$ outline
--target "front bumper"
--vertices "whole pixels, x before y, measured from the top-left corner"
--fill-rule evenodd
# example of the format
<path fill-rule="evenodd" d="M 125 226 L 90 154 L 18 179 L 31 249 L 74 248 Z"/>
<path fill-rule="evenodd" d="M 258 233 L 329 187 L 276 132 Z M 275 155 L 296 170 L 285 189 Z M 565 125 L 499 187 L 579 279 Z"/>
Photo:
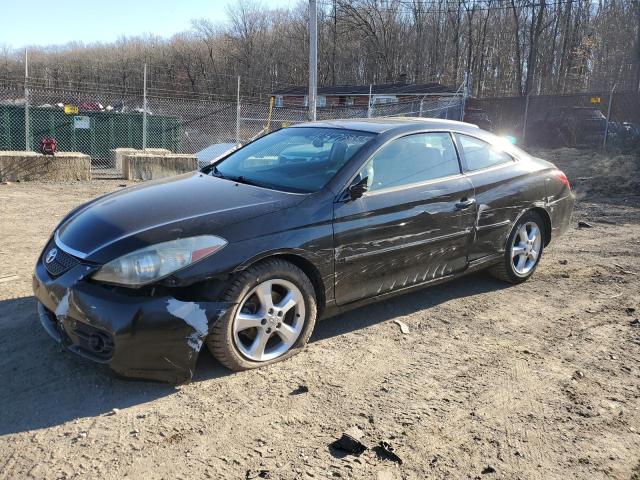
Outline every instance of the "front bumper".
<path fill-rule="evenodd" d="M 96 270 L 96 266 L 80 263 L 57 277 L 50 276 L 39 258 L 33 277 L 33 291 L 39 302 L 38 309 L 41 323 L 47 332 L 68 350 L 96 362 L 108 364 L 115 372 L 124 376 L 156 380 L 176 384 L 188 382 L 193 376 L 196 360 L 205 339 L 214 324 L 229 308 L 230 304 L 220 302 L 180 300 L 166 293 L 156 293 L 154 289 L 142 291 L 111 287 L 90 281 L 88 277 Z"/>

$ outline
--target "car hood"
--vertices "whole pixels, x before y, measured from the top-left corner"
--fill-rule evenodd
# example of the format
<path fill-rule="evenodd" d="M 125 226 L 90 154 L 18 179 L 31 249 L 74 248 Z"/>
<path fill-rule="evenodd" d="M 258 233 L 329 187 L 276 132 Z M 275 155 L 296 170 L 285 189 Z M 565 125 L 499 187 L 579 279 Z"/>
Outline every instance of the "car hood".
<path fill-rule="evenodd" d="M 56 239 L 59 246 L 71 253 L 90 261 L 102 263 L 129 252 L 152 244 L 189 236 L 205 234 L 214 234 L 229 225 L 293 206 L 303 200 L 304 195 L 276 191 L 234 182 L 199 173 L 183 175 L 142 184 L 103 196 L 80 208 L 63 221 L 56 233 Z"/>

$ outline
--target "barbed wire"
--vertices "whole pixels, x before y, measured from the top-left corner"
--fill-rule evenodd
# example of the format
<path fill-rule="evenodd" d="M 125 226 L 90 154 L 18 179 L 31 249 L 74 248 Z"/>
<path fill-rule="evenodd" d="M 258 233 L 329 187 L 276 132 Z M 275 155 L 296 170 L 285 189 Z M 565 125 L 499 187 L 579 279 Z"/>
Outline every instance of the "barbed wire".
<path fill-rule="evenodd" d="M 103 93 L 129 95 L 142 95 L 143 89 L 143 85 L 131 86 L 125 86 L 96 82 L 79 81 L 75 80 L 69 81 L 64 80 L 54 84 L 51 79 L 35 77 L 28 77 L 27 81 L 29 88 L 39 88 L 51 90 L 75 90 L 87 93 Z M 147 88 L 148 95 L 152 96 L 187 97 L 218 98 L 235 100 L 236 92 L 224 93 L 216 93 L 204 91 L 193 91 L 189 86 L 185 84 L 185 88 L 181 89 L 177 88 L 160 88 L 153 86 Z M 271 96 L 272 92 L 263 90 L 259 91 L 251 89 L 249 94 L 242 94 L 241 90 L 241 96 L 247 98 L 259 98 Z M 25 77 L 11 76 L 1 76 L 0 81 L 6 83 L 10 83 L 24 85 Z"/>
<path fill-rule="evenodd" d="M 146 63 L 148 72 L 154 72 L 173 76 L 178 75 L 188 75 L 187 69 L 179 67 L 145 62 L 142 58 L 137 60 L 135 65 L 128 65 L 116 62 L 105 62 L 97 60 L 88 61 L 84 59 L 77 59 L 65 60 L 66 64 L 62 65 L 47 66 L 47 60 L 29 58 L 29 68 L 37 70 L 57 69 L 65 69 L 65 73 L 69 75 L 93 75 L 98 76 L 109 75 L 115 78 L 125 77 L 142 82 L 144 65 Z M 229 80 L 237 80 L 239 75 L 242 79 L 264 84 L 266 83 L 285 86 L 297 86 L 297 84 L 279 80 L 245 75 L 207 71 L 206 76 Z M 214 79 L 200 76 L 197 81 L 209 83 L 216 81 Z M 24 58 L 16 56 L 13 61 L 18 64 L 24 65 Z M 171 83 L 170 81 L 154 79 L 153 82 Z M 76 68 L 78 72 L 72 72 Z"/>

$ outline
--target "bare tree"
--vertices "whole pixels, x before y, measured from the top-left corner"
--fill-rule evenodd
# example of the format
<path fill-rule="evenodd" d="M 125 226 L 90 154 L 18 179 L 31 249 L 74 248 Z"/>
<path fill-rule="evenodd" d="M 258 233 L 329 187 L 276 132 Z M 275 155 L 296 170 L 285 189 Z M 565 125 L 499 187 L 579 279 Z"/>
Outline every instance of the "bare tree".
<path fill-rule="evenodd" d="M 396 81 L 404 73 L 413 82 L 438 82 L 456 88 L 466 71 L 474 78 L 473 89 L 477 96 L 546 94 L 610 89 L 615 83 L 617 90 L 640 90 L 640 0 L 326 0 L 319 3 L 319 80 L 326 84 L 364 84 Z M 33 84 L 59 88 L 116 88 L 132 92 L 141 89 L 142 63 L 148 63 L 150 88 L 174 91 L 183 95 L 233 95 L 236 86 L 235 77 L 241 74 L 243 95 L 263 96 L 280 87 L 307 83 L 308 52 L 308 15 L 305 1 L 290 8 L 268 8 L 255 0 L 240 0 L 229 8 L 227 22 L 218 22 L 208 19 L 193 20 L 191 29 L 169 38 L 154 36 L 123 37 L 110 44 L 89 44 L 73 43 L 60 47 L 30 47 L 30 76 Z M 23 52 L 3 46 L 0 50 L 0 81 L 20 83 L 24 75 Z"/>

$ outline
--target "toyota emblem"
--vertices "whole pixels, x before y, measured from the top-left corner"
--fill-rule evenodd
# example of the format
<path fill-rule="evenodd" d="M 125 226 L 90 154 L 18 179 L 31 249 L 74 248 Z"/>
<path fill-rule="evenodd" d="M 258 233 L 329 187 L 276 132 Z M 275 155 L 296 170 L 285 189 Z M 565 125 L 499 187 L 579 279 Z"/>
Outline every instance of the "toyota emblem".
<path fill-rule="evenodd" d="M 45 263 L 48 264 L 49 264 L 54 261 L 58 253 L 57 248 L 56 249 L 55 247 L 48 251 L 48 252 L 45 258 Z"/>

